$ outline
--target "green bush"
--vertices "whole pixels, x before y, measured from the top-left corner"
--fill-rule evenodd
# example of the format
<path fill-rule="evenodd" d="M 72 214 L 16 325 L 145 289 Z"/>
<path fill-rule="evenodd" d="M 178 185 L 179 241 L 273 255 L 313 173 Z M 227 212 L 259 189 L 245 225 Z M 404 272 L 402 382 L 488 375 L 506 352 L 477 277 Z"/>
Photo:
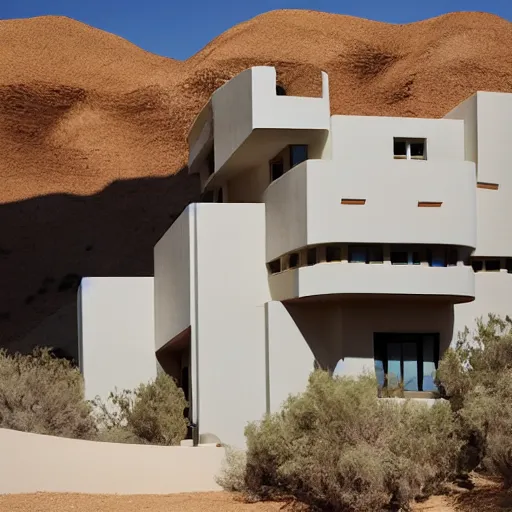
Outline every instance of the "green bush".
<path fill-rule="evenodd" d="M 479 466 L 503 478 L 506 487 L 512 487 L 512 321 L 508 316 L 504 319 L 491 314 L 486 321 L 478 320 L 476 331 L 472 337 L 466 328 L 455 348 L 447 351 L 439 365 L 438 377 L 445 394 L 450 399 L 459 427 L 460 437 L 466 441 L 461 454 L 460 470 L 466 472 Z"/>
<path fill-rule="evenodd" d="M 280 413 L 267 416 L 261 422 L 251 424 L 246 428 L 247 448 L 247 463 L 237 471 L 231 466 L 220 479 L 225 488 L 238 489 L 242 481 L 244 494 L 257 499 L 295 499 L 318 510 L 375 511 L 391 505 L 407 508 L 414 498 L 429 495 L 454 475 L 460 443 L 455 435 L 455 428 L 449 404 L 439 402 L 433 406 L 409 401 L 384 400 L 377 398 L 377 384 L 375 379 L 367 376 L 358 378 L 333 378 L 326 372 L 317 371 L 312 374 L 306 392 L 288 399 Z"/>
<path fill-rule="evenodd" d="M 106 404 L 97 398 L 94 402 L 99 429 L 99 440 L 115 442 L 141 443 L 163 445 L 175 445 L 185 438 L 188 424 L 187 420 L 184 416 L 184 410 L 187 406 L 183 390 L 177 386 L 174 380 L 168 375 L 161 373 L 150 383 L 141 385 L 133 391 L 111 392 Z"/>
<path fill-rule="evenodd" d="M 0 427 L 29 432 L 81 439 L 90 439 L 96 436 L 96 428 L 90 405 L 84 398 L 83 380 L 80 372 L 64 359 L 58 359 L 52 356 L 49 349 L 35 349 L 31 355 L 23 356 L 19 354 L 11 355 L 0 349 Z"/>

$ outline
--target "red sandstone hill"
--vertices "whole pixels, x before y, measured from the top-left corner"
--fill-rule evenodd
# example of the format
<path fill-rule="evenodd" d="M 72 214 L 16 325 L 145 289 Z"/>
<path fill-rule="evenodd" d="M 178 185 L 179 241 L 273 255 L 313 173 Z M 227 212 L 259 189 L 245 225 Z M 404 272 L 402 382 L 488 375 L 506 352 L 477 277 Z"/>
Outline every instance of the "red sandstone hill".
<path fill-rule="evenodd" d="M 263 14 L 224 33 L 191 58 L 183 62 L 152 55 L 118 37 L 66 18 L 54 17 L 0 21 L 0 249 L 0 345 L 23 348 L 35 342 L 68 345 L 75 339 L 73 308 L 77 278 L 84 275 L 151 275 L 153 245 L 187 203 L 197 197 L 197 182 L 179 170 L 186 164 L 186 132 L 193 118 L 216 88 L 245 68 L 255 65 L 274 65 L 289 94 L 306 95 L 316 93 L 320 86 L 320 69 L 329 72 L 332 112 L 338 114 L 441 116 L 476 90 L 512 91 L 512 25 L 504 19 L 484 13 L 455 13 L 408 25 L 392 25 L 345 16 L 309 11 L 285 10 Z M 60 310 L 52 325 L 45 318 Z M 28 341 L 21 341 L 31 331 Z"/>

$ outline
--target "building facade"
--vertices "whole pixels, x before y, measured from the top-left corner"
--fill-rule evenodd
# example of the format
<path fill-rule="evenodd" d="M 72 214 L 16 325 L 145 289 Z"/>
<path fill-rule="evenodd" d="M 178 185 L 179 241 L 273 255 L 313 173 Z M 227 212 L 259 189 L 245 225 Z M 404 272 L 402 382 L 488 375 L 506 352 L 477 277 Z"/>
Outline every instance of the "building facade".
<path fill-rule="evenodd" d="M 471 328 L 477 318 L 488 313 L 508 314 L 512 309 L 512 234 L 506 225 L 512 209 L 512 175 L 508 171 L 507 153 L 512 137 L 512 94 L 477 93 L 441 119 L 373 117 L 330 115 L 328 77 L 324 72 L 318 97 L 290 97 L 276 79 L 273 67 L 256 67 L 244 71 L 216 91 L 193 123 L 189 136 L 189 171 L 199 175 L 203 201 L 189 205 L 154 248 L 154 351 L 161 367 L 183 386 L 190 403 L 190 417 L 200 437 L 242 446 L 244 425 L 278 409 L 290 393 L 302 392 L 315 365 L 347 376 L 374 371 L 383 387 L 396 378 L 411 397 L 431 397 L 435 389 L 433 377 L 439 358 L 466 325 Z"/>

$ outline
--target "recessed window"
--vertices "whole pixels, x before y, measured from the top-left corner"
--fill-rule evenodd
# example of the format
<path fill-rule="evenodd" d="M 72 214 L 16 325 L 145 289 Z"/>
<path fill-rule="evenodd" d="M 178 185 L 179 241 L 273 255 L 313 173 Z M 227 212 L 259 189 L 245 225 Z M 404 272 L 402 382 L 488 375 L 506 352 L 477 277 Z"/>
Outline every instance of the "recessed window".
<path fill-rule="evenodd" d="M 368 248 L 368 260 L 366 260 L 370 263 L 383 263 L 383 250 L 381 246 L 373 246 Z"/>
<path fill-rule="evenodd" d="M 394 159 L 415 160 L 427 160 L 426 149 L 426 139 L 418 139 L 398 138 L 394 137 L 393 143 Z"/>
<path fill-rule="evenodd" d="M 485 260 L 485 271 L 488 272 L 495 272 L 500 270 L 500 260 L 498 259 L 489 259 Z"/>
<path fill-rule="evenodd" d="M 391 264 L 396 265 L 405 265 L 409 264 L 409 252 L 405 250 L 391 250 L 390 255 Z"/>
<path fill-rule="evenodd" d="M 276 180 L 281 177 L 284 173 L 284 164 L 282 159 L 278 159 L 270 162 L 270 172 L 271 182 L 275 181 Z"/>
<path fill-rule="evenodd" d="M 288 93 L 286 93 L 286 89 L 281 85 L 277 84 L 279 85 L 276 85 L 276 95 L 279 96 L 284 96 Z"/>
<path fill-rule="evenodd" d="M 332 245 L 330 245 L 326 247 L 326 262 L 342 261 L 341 260 L 341 247 Z"/>
<path fill-rule="evenodd" d="M 289 261 L 288 268 L 295 268 L 299 266 L 299 254 L 297 253 L 291 253 L 289 256 Z"/>
<path fill-rule="evenodd" d="M 214 150 L 212 149 L 209 153 L 207 157 L 207 159 L 208 175 L 211 176 L 214 172 L 215 168 L 214 167 Z"/>
<path fill-rule="evenodd" d="M 447 265 L 450 266 L 455 266 L 457 265 L 458 257 L 458 252 L 456 248 L 449 248 L 447 251 Z"/>
<path fill-rule="evenodd" d="M 483 260 L 477 260 L 473 259 L 471 262 L 471 266 L 472 266 L 474 272 L 479 272 L 483 271 L 484 267 Z"/>
<path fill-rule="evenodd" d="M 512 273 L 512 258 L 507 258 L 506 261 L 506 269 L 508 273 Z"/>
<path fill-rule="evenodd" d="M 308 145 L 290 145 L 290 169 L 297 165 L 307 160 L 308 158 Z"/>
<path fill-rule="evenodd" d="M 268 263 L 268 268 L 271 274 L 279 273 L 281 270 L 281 263 L 279 258 Z"/>
<path fill-rule="evenodd" d="M 223 189 L 221 186 L 216 192 L 216 202 L 219 203 L 223 203 Z"/>
<path fill-rule="evenodd" d="M 441 248 L 432 249 L 428 250 L 428 262 L 429 266 L 434 267 L 446 267 L 446 256 L 445 252 Z"/>
<path fill-rule="evenodd" d="M 309 248 L 307 251 L 307 264 L 308 266 L 315 265 L 317 262 L 317 251 L 316 247 L 314 248 Z"/>
<path fill-rule="evenodd" d="M 367 263 L 367 248 L 362 246 L 356 246 L 350 245 L 348 248 L 348 261 L 351 263 Z"/>
<path fill-rule="evenodd" d="M 438 390 L 435 382 L 439 356 L 439 334 L 375 333 L 374 338 L 374 350 L 375 370 L 379 388 L 387 388 L 396 389 L 400 387 L 405 391 L 415 391 L 434 392 Z"/>

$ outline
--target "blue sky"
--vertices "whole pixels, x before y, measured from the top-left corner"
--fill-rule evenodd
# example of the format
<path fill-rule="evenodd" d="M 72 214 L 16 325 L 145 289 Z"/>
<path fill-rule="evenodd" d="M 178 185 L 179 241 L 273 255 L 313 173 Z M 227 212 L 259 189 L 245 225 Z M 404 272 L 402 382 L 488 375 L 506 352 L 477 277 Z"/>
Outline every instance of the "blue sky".
<path fill-rule="evenodd" d="M 269 10 L 286 8 L 311 9 L 345 14 L 394 23 L 407 23 L 454 11 L 484 11 L 494 13 L 512 21 L 512 0 L 296 0 L 199 0 L 184 2 L 172 0 L 0 0 L 0 19 L 20 18 L 52 14 L 68 16 L 93 26 L 119 35 L 147 50 L 162 55 L 179 59 L 186 59 L 202 48 L 212 39 L 232 26 Z"/>

